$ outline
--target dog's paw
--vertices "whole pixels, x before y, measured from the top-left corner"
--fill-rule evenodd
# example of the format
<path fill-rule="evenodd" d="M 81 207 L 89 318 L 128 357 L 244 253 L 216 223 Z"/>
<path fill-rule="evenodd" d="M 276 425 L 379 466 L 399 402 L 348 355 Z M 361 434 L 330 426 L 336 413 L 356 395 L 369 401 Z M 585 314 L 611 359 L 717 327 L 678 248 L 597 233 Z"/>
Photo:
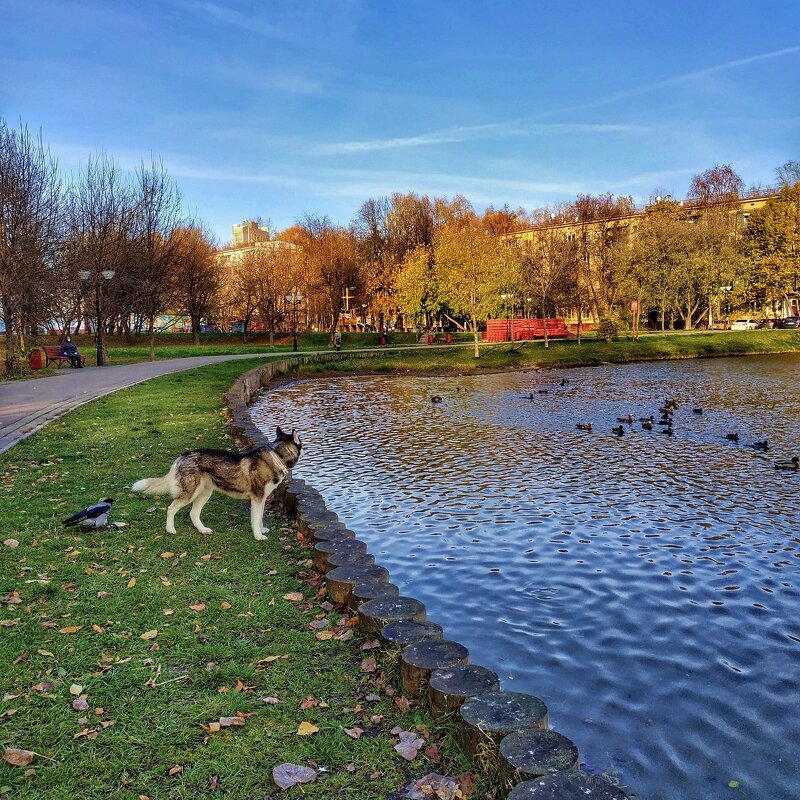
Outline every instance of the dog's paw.
<path fill-rule="evenodd" d="M 176 530 L 174 526 L 172 527 L 168 527 L 166 528 L 166 532 L 169 534 L 176 534 Z"/>
<path fill-rule="evenodd" d="M 263 534 L 254 534 L 255 539 L 260 541 L 269 539 L 268 538 L 268 536 L 267 536 L 262 533 Z"/>
<path fill-rule="evenodd" d="M 213 532 L 213 530 L 207 527 L 199 527 L 198 530 L 201 534 L 206 535 L 211 535 Z"/>

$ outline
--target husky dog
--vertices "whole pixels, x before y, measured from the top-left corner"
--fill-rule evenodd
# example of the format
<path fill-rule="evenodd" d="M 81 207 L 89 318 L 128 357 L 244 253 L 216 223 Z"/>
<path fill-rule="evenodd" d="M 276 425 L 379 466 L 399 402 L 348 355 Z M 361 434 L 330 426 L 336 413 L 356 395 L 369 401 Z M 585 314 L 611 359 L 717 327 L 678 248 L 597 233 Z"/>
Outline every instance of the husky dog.
<path fill-rule="evenodd" d="M 213 449 L 201 449 L 185 452 L 176 459 L 165 477 L 139 479 L 132 485 L 131 490 L 151 494 L 170 494 L 174 500 L 167 509 L 166 533 L 175 534 L 175 513 L 192 502 L 190 517 L 197 530 L 205 535 L 213 532 L 199 519 L 202 509 L 215 489 L 236 498 L 249 498 L 251 505 L 251 524 L 254 537 L 258 540 L 268 539 L 263 524 L 263 516 L 266 499 L 283 480 L 299 459 L 302 445 L 299 436 L 294 430 L 289 435 L 277 427 L 277 439 L 268 446 L 241 452 Z"/>

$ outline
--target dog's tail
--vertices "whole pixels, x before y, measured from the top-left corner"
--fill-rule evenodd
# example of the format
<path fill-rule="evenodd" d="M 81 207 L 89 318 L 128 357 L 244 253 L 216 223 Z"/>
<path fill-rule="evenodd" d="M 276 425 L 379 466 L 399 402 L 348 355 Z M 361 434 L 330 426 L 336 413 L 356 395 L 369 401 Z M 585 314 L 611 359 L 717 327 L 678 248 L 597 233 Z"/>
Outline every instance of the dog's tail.
<path fill-rule="evenodd" d="M 167 474 L 160 477 L 146 478 L 136 481 L 131 487 L 131 491 L 154 495 L 171 494 L 171 490 L 173 485 L 174 471 L 174 465 Z"/>

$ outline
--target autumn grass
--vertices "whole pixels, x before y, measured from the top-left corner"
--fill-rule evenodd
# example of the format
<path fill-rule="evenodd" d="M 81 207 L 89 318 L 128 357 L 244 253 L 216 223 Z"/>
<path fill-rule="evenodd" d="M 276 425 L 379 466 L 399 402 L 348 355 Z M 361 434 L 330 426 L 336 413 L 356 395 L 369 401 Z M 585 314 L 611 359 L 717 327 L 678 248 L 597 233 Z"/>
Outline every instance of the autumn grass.
<path fill-rule="evenodd" d="M 387 695 L 386 682 L 397 684 L 391 674 L 361 672 L 361 639 L 319 641 L 308 624 L 319 617 L 337 626 L 345 620 L 321 608 L 308 566 L 309 551 L 297 540 L 294 525 L 273 517 L 269 542 L 254 541 L 245 504 L 214 494 L 203 515 L 215 534 L 203 537 L 192 528 L 185 511 L 178 516 L 178 535 L 164 534 L 165 500 L 132 495 L 126 487 L 139 477 L 163 474 L 176 454 L 194 446 L 232 446 L 225 430 L 221 395 L 249 363 L 230 362 L 149 381 L 82 407 L 0 456 L 0 515 L 3 538 L 19 540 L 18 547 L 0 546 L 0 743 L 38 753 L 28 768 L 0 762 L 0 796 L 25 800 L 45 798 L 256 798 L 297 797 L 390 798 L 410 777 L 437 771 L 454 775 L 468 769 L 448 727 L 432 729 L 432 738 L 444 758 L 438 766 L 421 753 L 408 765 L 392 750 L 391 728 L 430 724 L 425 708 L 413 705 L 406 711 Z M 107 496 L 116 498 L 112 518 L 130 527 L 87 533 L 64 529 L 59 522 L 76 509 Z M 322 767 L 316 782 L 280 792 L 271 779 L 272 767 L 285 762 Z M 239 714 L 245 724 L 210 732 L 210 723 Z M 307 738 L 296 735 L 302 721 L 320 729 Z M 357 725 L 366 732 L 356 741 L 344 732 Z M 303 603 L 283 599 L 289 592 L 303 593 Z"/>

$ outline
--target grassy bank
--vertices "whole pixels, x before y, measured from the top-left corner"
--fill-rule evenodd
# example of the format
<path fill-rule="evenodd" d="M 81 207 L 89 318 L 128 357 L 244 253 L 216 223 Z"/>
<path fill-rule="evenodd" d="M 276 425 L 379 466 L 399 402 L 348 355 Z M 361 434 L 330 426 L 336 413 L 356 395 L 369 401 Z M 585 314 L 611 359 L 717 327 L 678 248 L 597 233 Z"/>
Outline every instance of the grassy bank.
<path fill-rule="evenodd" d="M 545 349 L 541 342 L 517 344 L 512 348 L 510 343 L 482 346 L 481 359 L 475 359 L 472 347 L 432 348 L 418 348 L 402 352 L 390 352 L 368 360 L 347 359 L 340 362 L 304 365 L 298 372 L 305 375 L 346 373 L 368 370 L 374 372 L 472 372 L 509 369 L 568 367 L 655 360 L 800 352 L 800 335 L 799 331 L 766 330 L 757 331 L 648 335 L 635 342 L 622 340 L 608 343 L 587 339 L 580 344 L 573 340 L 555 340 Z"/>
<path fill-rule="evenodd" d="M 0 456 L 0 516 L 5 544 L 0 546 L 0 743 L 37 753 L 28 766 L 13 766 L 0 759 L 0 797 L 17 798 L 248 798 L 305 797 L 390 798 L 408 779 L 434 771 L 457 775 L 468 768 L 448 735 L 427 730 L 427 711 L 403 700 L 392 670 L 361 663 L 370 654 L 344 618 L 322 605 L 308 562 L 309 553 L 286 520 L 271 518 L 270 542 L 256 542 L 251 535 L 245 504 L 216 494 L 205 508 L 204 521 L 215 530 L 211 537 L 198 534 L 182 511 L 175 537 L 164 534 L 165 500 L 132 495 L 126 488 L 138 477 L 163 474 L 176 454 L 195 446 L 232 446 L 224 428 L 221 395 L 250 363 L 231 362 L 150 381 L 82 407 Z M 106 496 L 116 498 L 112 518 L 129 526 L 88 533 L 63 528 L 59 522 L 75 510 Z M 272 768 L 285 762 L 318 768 L 317 781 L 282 792 L 272 783 Z M 419 734 L 437 747 L 408 764 L 393 749 L 395 725 Z M 328 640 L 309 624 L 323 620 L 336 635 Z"/>

